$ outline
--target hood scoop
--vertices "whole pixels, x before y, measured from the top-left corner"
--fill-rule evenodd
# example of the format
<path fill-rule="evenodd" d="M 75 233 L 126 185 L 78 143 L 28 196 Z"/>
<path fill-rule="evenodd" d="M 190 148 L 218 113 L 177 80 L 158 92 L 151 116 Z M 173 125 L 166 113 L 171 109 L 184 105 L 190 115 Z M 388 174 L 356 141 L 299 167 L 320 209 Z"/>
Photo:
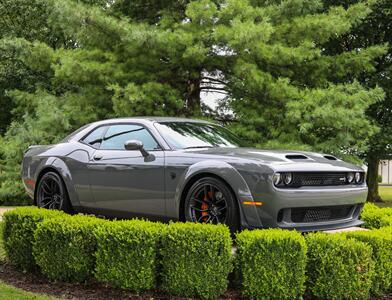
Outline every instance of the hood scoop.
<path fill-rule="evenodd" d="M 308 157 L 304 155 L 298 154 L 288 154 L 285 156 L 287 159 L 294 160 L 301 160 L 308 159 Z"/>
<path fill-rule="evenodd" d="M 324 155 L 324 159 L 325 158 L 329 160 L 337 160 L 337 158 L 331 155 Z"/>

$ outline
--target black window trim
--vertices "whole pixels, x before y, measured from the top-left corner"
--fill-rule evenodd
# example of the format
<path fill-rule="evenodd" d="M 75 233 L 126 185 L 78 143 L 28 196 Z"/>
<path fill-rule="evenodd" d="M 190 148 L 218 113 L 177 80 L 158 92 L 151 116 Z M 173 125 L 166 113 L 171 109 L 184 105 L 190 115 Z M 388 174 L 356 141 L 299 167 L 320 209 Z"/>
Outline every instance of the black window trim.
<path fill-rule="evenodd" d="M 92 148 L 96 150 L 109 151 L 128 151 L 130 150 L 122 149 L 103 149 L 95 147 L 85 142 L 84 143 L 84 139 L 94 131 L 99 128 L 102 127 L 108 127 L 103 132 L 101 136 L 102 140 L 106 134 L 110 127 L 116 125 L 136 125 L 142 127 L 147 130 L 147 131 L 152 137 L 159 147 L 160 149 L 147 150 L 147 151 L 152 152 L 160 151 L 164 151 L 164 149 L 157 139 L 148 127 L 147 127 L 143 124 L 135 122 L 117 122 L 113 123 L 101 124 L 93 128 L 81 138 L 78 142 L 79 142 Z M 100 145 L 101 146 L 102 142 Z"/>
<path fill-rule="evenodd" d="M 81 138 L 77 141 L 92 148 L 96 150 L 100 149 L 98 148 L 93 146 L 88 143 L 87 143 L 83 140 L 86 138 L 92 133 L 96 130 L 102 127 L 107 127 L 103 132 L 101 136 L 101 140 L 103 138 L 110 127 L 110 124 L 102 124 L 93 128 Z"/>

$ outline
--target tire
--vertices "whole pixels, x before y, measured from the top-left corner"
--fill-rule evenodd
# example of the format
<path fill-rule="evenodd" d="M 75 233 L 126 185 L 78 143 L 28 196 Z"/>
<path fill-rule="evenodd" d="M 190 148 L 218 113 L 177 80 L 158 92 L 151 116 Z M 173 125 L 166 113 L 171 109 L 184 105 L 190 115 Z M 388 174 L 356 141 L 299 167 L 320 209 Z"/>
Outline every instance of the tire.
<path fill-rule="evenodd" d="M 232 233 L 236 232 L 239 228 L 239 215 L 238 208 L 235 197 L 228 186 L 222 180 L 212 177 L 205 177 L 196 181 L 188 190 L 184 205 L 184 213 L 186 221 L 200 223 L 223 224 L 227 225 Z"/>
<path fill-rule="evenodd" d="M 43 208 L 61 210 L 67 213 L 71 213 L 73 212 L 65 185 L 61 177 L 56 173 L 51 171 L 44 174 L 41 178 L 38 183 L 36 197 L 36 202 L 37 206 Z"/>

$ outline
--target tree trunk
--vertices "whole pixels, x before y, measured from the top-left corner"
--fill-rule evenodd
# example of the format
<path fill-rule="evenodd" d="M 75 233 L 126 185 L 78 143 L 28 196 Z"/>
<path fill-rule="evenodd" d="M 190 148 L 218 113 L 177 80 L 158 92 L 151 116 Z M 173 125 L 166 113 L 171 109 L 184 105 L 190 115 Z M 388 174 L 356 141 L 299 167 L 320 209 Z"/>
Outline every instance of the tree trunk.
<path fill-rule="evenodd" d="M 197 116 L 201 115 L 201 108 L 200 87 L 201 81 L 200 77 L 195 79 L 190 79 L 188 80 L 187 93 L 187 113 L 188 115 Z"/>
<path fill-rule="evenodd" d="M 380 196 L 379 197 L 378 173 L 378 169 L 380 160 L 377 156 L 369 154 L 367 159 L 368 165 L 367 180 L 368 190 L 367 201 L 372 202 L 382 202 L 382 200 Z"/>

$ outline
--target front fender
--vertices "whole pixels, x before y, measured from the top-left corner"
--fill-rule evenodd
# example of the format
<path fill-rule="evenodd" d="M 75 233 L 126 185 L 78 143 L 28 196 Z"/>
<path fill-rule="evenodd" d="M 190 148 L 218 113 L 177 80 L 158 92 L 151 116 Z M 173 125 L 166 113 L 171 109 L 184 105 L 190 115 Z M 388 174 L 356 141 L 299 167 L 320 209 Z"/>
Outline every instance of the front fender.
<path fill-rule="evenodd" d="M 230 186 L 234 193 L 238 204 L 241 221 L 241 226 L 245 227 L 256 226 L 260 227 L 260 219 L 257 212 L 256 207 L 241 204 L 246 201 L 254 201 L 248 185 L 240 173 L 231 165 L 226 162 L 211 160 L 205 160 L 191 165 L 181 177 L 176 190 L 175 201 L 178 213 L 180 211 L 181 201 L 184 190 L 187 186 L 190 180 L 196 176 L 203 174 L 211 174 L 221 178 Z"/>

